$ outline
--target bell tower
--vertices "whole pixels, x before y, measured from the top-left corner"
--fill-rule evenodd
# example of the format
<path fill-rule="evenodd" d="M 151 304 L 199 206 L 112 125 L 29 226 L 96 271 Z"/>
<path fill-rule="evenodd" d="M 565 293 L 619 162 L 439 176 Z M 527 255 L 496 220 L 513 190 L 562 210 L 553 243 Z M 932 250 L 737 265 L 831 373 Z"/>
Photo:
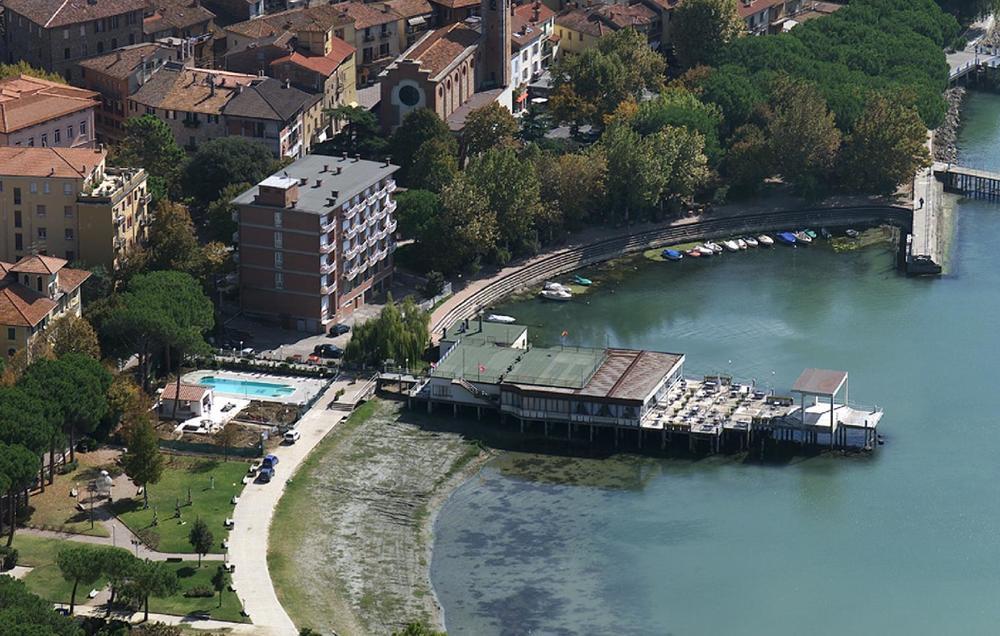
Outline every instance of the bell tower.
<path fill-rule="evenodd" d="M 500 88 L 509 86 L 511 81 L 510 69 L 512 52 L 511 45 L 512 27 L 511 23 L 512 7 L 511 0 L 481 0 L 481 22 L 483 34 L 482 59 L 482 83 L 484 88 Z"/>

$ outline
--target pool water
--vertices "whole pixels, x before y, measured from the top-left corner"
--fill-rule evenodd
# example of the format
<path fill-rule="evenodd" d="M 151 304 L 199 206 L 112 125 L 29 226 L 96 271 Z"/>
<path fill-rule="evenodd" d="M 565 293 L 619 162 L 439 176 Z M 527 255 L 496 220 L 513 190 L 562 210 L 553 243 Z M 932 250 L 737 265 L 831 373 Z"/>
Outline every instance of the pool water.
<path fill-rule="evenodd" d="M 264 397 L 275 398 L 288 396 L 295 392 L 295 388 L 288 385 L 275 383 L 242 380 L 212 376 L 205 376 L 200 379 L 199 383 L 213 388 L 220 393 L 242 396 Z"/>

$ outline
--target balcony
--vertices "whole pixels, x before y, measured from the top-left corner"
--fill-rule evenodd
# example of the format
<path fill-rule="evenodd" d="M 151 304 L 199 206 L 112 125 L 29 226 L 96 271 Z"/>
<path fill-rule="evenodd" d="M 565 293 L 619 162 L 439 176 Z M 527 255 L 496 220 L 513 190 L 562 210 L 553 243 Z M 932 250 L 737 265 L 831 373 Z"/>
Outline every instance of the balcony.
<path fill-rule="evenodd" d="M 329 241 L 326 243 L 320 243 L 320 252 L 323 254 L 330 254 L 335 248 L 337 244 L 333 241 Z"/>
<path fill-rule="evenodd" d="M 349 240 L 354 238 L 358 234 L 359 230 L 363 228 L 363 224 L 358 224 L 350 226 L 343 234 L 343 238 Z"/>
<path fill-rule="evenodd" d="M 115 250 L 119 250 L 125 248 L 125 239 L 123 238 L 115 238 L 113 242 Z"/>
<path fill-rule="evenodd" d="M 396 210 L 397 206 L 396 201 L 392 200 L 385 206 L 384 210 L 385 212 L 390 214 L 394 212 Z"/>
<path fill-rule="evenodd" d="M 336 225 L 336 216 L 332 214 L 330 216 L 330 221 L 325 224 L 321 223 L 320 227 L 322 232 L 326 233 L 334 230 Z"/>
<path fill-rule="evenodd" d="M 125 218 L 123 214 L 119 213 L 114 215 L 113 219 L 115 224 L 119 226 L 123 225 L 125 221 Z"/>
<path fill-rule="evenodd" d="M 344 252 L 344 258 L 348 260 L 353 259 L 360 252 L 364 245 L 364 243 L 359 242 Z"/>
<path fill-rule="evenodd" d="M 396 189 L 396 182 L 393 180 L 388 183 L 386 187 L 388 192 L 394 192 Z"/>
<path fill-rule="evenodd" d="M 388 224 L 387 227 L 389 233 L 395 233 L 397 227 L 397 223 L 395 219 L 394 218 L 390 220 Z"/>
<path fill-rule="evenodd" d="M 349 208 L 344 212 L 343 217 L 345 219 L 352 219 L 361 209 L 364 206 L 360 203 Z"/>
<path fill-rule="evenodd" d="M 320 264 L 320 272 L 323 274 L 329 274 L 335 271 L 336 267 L 336 263 L 325 262 Z"/>

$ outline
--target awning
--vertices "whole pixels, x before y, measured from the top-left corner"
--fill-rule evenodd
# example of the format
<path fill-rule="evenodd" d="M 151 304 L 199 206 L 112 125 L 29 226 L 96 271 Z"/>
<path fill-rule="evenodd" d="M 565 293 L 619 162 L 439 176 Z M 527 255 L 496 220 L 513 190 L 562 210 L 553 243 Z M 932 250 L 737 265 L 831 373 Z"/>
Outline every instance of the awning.
<path fill-rule="evenodd" d="M 527 91 L 526 91 L 516 97 L 514 101 L 517 103 L 521 103 L 523 102 L 527 99 L 528 95 Z"/>
<path fill-rule="evenodd" d="M 416 17 L 408 18 L 407 23 L 411 26 L 416 26 L 425 24 L 427 22 L 423 16 L 414 16 Z"/>

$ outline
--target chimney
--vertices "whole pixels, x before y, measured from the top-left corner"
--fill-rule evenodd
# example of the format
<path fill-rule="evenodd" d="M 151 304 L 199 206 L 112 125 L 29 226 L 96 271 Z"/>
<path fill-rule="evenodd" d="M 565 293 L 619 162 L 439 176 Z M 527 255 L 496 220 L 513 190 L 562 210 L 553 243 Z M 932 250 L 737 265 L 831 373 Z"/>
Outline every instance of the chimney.
<path fill-rule="evenodd" d="M 299 185 L 304 186 L 306 186 L 308 182 L 308 179 L 304 177 L 303 177 L 299 179 Z"/>
<path fill-rule="evenodd" d="M 332 200 L 336 201 L 339 196 L 339 191 L 337 190 L 332 190 L 331 192 L 331 196 Z"/>
<path fill-rule="evenodd" d="M 329 164 L 323 164 L 322 173 L 325 173 L 329 171 Z"/>
<path fill-rule="evenodd" d="M 357 152 L 354 156 L 353 162 L 357 162 L 360 161 L 360 154 L 357 154 Z"/>
<path fill-rule="evenodd" d="M 121 51 L 120 50 L 116 50 L 116 61 L 121 61 L 122 57 Z"/>
<path fill-rule="evenodd" d="M 314 187 L 317 188 L 321 187 L 322 183 L 322 179 L 316 179 L 315 182 Z"/>
<path fill-rule="evenodd" d="M 337 166 L 336 169 L 335 174 L 340 175 L 342 171 L 342 167 L 341 166 Z"/>
<path fill-rule="evenodd" d="M 390 164 L 389 157 L 385 157 L 384 160 L 383 167 L 388 167 Z"/>
<path fill-rule="evenodd" d="M 382 12 L 384 13 L 388 13 L 389 11 L 389 7 L 387 4 L 383 4 L 382 7 Z"/>
<path fill-rule="evenodd" d="M 289 79 L 285 79 L 283 84 L 283 88 L 286 89 L 290 88 L 290 81 Z"/>
<path fill-rule="evenodd" d="M 345 160 L 348 158 L 348 154 L 345 150 L 342 154 L 342 159 Z"/>

